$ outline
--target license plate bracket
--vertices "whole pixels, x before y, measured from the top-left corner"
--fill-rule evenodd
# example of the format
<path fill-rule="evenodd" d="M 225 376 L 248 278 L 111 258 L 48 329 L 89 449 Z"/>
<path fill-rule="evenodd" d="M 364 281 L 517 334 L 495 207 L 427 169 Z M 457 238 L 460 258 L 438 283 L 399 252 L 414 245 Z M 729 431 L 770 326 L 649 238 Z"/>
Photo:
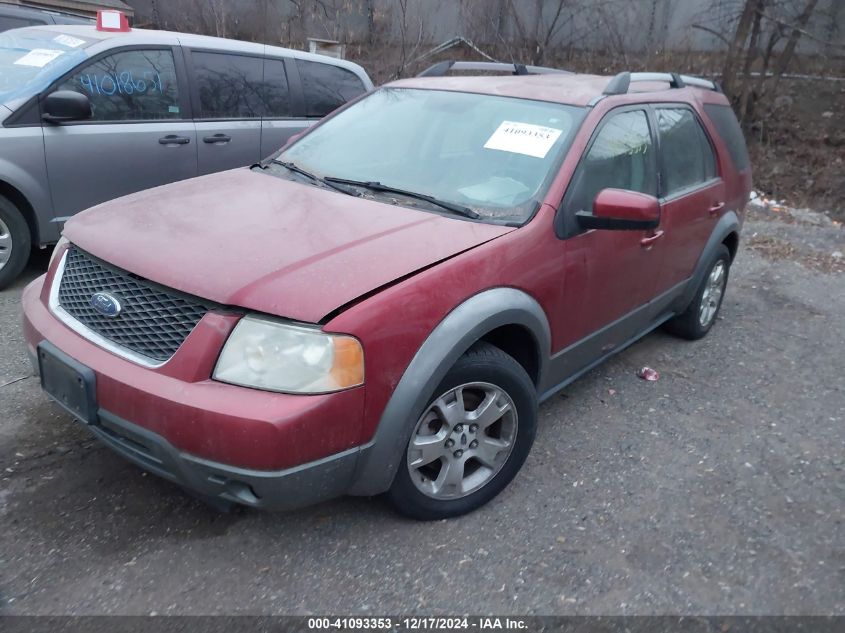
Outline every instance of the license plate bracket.
<path fill-rule="evenodd" d="M 38 345 L 37 352 L 38 365 L 42 389 L 65 410 L 79 420 L 90 425 L 97 423 L 96 377 L 93 371 L 66 354 L 45 340 Z"/>

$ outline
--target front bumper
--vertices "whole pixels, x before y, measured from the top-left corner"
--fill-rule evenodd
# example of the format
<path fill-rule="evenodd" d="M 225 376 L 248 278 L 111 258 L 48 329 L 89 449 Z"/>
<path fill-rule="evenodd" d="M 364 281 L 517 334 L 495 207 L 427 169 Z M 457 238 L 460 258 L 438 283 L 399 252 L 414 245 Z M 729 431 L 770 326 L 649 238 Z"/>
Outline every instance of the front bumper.
<path fill-rule="evenodd" d="M 103 442 L 140 467 L 204 496 L 269 509 L 290 509 L 344 494 L 352 483 L 361 442 L 360 435 L 364 398 L 363 387 L 329 395 L 301 396 L 265 392 L 211 381 L 208 377 L 219 350 L 236 319 L 209 313 L 168 363 L 156 369 L 136 365 L 97 346 L 58 320 L 48 309 L 43 285 L 52 278 L 50 273 L 27 286 L 22 297 L 25 336 L 31 357 L 41 341 L 48 341 L 96 375 L 97 422 L 88 427 Z"/>
<path fill-rule="evenodd" d="M 358 447 L 317 461 L 280 471 L 261 471 L 239 468 L 206 460 L 181 452 L 161 436 L 101 409 L 98 413 L 98 424 L 88 426 L 92 433 L 105 444 L 127 459 L 149 472 L 169 480 L 203 497 L 215 500 L 220 499 L 250 506 L 276 510 L 293 509 L 343 495 L 347 489 L 355 470 L 358 453 Z"/>

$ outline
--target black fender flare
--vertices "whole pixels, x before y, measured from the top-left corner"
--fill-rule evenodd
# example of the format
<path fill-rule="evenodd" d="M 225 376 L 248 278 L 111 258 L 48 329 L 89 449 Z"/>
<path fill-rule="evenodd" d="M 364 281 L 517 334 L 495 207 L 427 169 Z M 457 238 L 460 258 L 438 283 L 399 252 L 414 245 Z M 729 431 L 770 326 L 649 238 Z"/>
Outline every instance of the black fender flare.
<path fill-rule="evenodd" d="M 732 233 L 739 235 L 741 227 L 741 223 L 736 213 L 731 209 L 721 217 L 714 228 L 698 260 L 684 291 L 678 299 L 676 305 L 676 311 L 681 314 L 690 304 L 707 271 L 706 269 L 715 251 L 725 240 Z"/>
<path fill-rule="evenodd" d="M 535 340 L 538 349 L 540 385 L 550 356 L 551 337 L 548 320 L 540 304 L 528 294 L 515 288 L 501 287 L 483 291 L 471 297 L 452 310 L 432 331 L 417 351 L 396 387 L 383 412 L 373 439 L 360 452 L 355 474 L 348 495 L 372 495 L 384 492 L 390 488 L 396 472 L 405 457 L 405 445 L 415 423 L 439 383 L 461 355 L 486 334 L 501 326 L 518 325 L 529 331 Z"/>

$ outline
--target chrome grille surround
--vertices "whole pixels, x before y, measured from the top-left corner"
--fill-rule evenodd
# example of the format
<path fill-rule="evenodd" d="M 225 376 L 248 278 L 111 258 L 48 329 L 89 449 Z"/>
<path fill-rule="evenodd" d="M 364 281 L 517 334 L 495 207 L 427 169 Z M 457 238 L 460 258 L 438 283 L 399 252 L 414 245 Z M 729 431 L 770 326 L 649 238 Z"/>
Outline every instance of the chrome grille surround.
<path fill-rule="evenodd" d="M 50 308 L 56 316 L 72 329 L 86 338 L 117 355 L 149 367 L 159 367 L 168 361 L 211 307 L 197 299 L 163 287 L 101 261 L 72 245 L 63 254 L 53 282 L 50 295 Z M 91 303 L 92 296 L 98 292 L 105 292 L 119 298 L 122 309 L 117 317 L 106 316 L 95 310 Z"/>

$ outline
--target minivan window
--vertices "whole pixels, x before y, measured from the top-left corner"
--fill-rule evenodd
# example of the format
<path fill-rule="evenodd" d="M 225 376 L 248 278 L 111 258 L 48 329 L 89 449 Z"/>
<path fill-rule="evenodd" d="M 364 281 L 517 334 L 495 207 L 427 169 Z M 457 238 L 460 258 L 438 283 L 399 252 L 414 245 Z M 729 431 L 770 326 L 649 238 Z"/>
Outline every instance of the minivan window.
<path fill-rule="evenodd" d="M 42 26 L 45 22 L 31 20 L 24 18 L 0 15 L 0 32 L 8 30 L 41 24 Z"/>
<path fill-rule="evenodd" d="M 583 115 L 583 108 L 516 98 L 433 90 L 386 88 L 377 91 L 324 122 L 280 154 L 278 160 L 292 163 L 316 176 L 348 179 L 363 182 L 372 181 L 470 208 L 486 218 L 521 224 L 530 217 L 557 170 L 560 159 Z M 395 203 L 396 197 L 383 195 L 365 188 L 362 194 Z"/>
<path fill-rule="evenodd" d="M 302 60 L 297 60 L 297 65 L 302 81 L 307 117 L 323 117 L 352 99 L 366 92 L 364 84 L 354 73 L 334 65 Z"/>
<path fill-rule="evenodd" d="M 706 136 L 692 111 L 685 108 L 658 108 L 656 111 L 658 128 L 660 135 L 663 171 L 663 195 L 667 196 L 711 179 L 716 176 L 715 157 Z"/>
<path fill-rule="evenodd" d="M 264 114 L 267 118 L 283 118 L 292 116 L 287 76 L 284 61 L 279 59 L 268 58 L 265 62 L 264 75 L 264 87 L 266 106 L 266 110 Z"/>
<path fill-rule="evenodd" d="M 173 55 L 171 49 L 124 50 L 102 58 L 81 68 L 56 86 L 56 90 L 69 90 L 82 93 L 90 98 L 92 109 L 92 120 L 100 122 L 175 119 L 182 118 L 179 101 L 179 89 Z"/>
<path fill-rule="evenodd" d="M 19 97 L 29 97 L 45 88 L 63 74 L 85 59 L 86 55 L 84 49 L 93 42 L 87 39 L 33 28 L 9 30 L 0 34 L 0 104 Z"/>
<path fill-rule="evenodd" d="M 262 58 L 257 57 L 220 53 L 192 51 L 191 55 L 199 99 L 200 113 L 194 118 L 209 119 L 252 119 L 261 118 L 263 109 L 261 89 L 263 78 Z"/>

